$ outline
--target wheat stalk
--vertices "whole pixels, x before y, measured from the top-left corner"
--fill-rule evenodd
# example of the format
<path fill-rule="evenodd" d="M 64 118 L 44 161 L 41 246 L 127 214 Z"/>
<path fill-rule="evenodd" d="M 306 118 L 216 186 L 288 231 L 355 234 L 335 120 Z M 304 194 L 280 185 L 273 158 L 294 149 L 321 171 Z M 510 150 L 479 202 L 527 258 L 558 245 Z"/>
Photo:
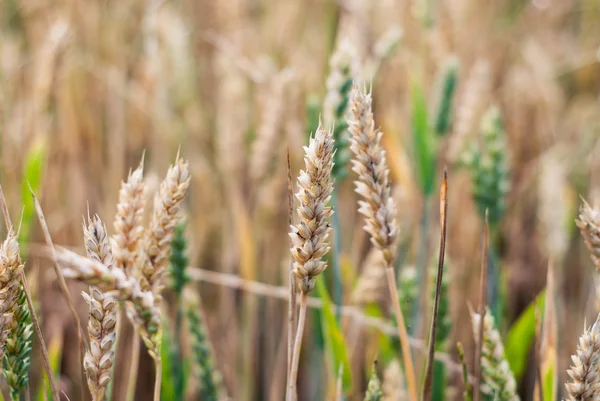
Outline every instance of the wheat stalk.
<path fill-rule="evenodd" d="M 356 192 L 364 198 L 359 204 L 359 211 L 365 218 L 365 224 L 364 228 L 370 235 L 371 241 L 375 247 L 381 250 L 385 263 L 389 289 L 398 325 L 398 330 L 401 341 L 403 358 L 410 397 L 411 401 L 416 401 L 418 397 L 416 381 L 404 318 L 399 304 L 393 263 L 395 259 L 398 235 L 399 230 L 396 219 L 396 205 L 391 193 L 385 152 L 381 144 L 382 132 L 375 129 L 371 101 L 371 94 L 362 92 L 356 85 L 352 91 L 351 102 L 352 118 L 348 120 L 349 130 L 352 136 L 350 148 L 354 155 L 352 162 L 353 171 L 357 173 Z"/>
<path fill-rule="evenodd" d="M 290 227 L 291 253 L 294 263 L 293 272 L 297 279 L 301 295 L 301 299 L 297 330 L 288 380 L 287 401 L 293 401 L 297 398 L 296 391 L 296 384 L 300 352 L 306 314 L 308 292 L 314 288 L 316 281 L 316 277 L 326 269 L 326 262 L 321 260 L 330 248 L 327 241 L 331 230 L 328 220 L 333 213 L 332 208 L 326 205 L 330 202 L 333 185 L 331 175 L 333 165 L 334 143 L 331 130 L 325 130 L 320 123 L 314 136 L 310 138 L 309 146 L 305 147 L 305 170 L 301 171 L 298 177 L 298 191 L 295 195 L 299 201 L 297 212 L 300 219 L 300 223 Z"/>
<path fill-rule="evenodd" d="M 116 339 L 117 305 L 115 297 L 108 293 L 104 293 L 94 286 L 90 286 L 89 293 L 81 293 L 89 306 L 88 332 L 90 343 L 90 347 L 84 355 L 84 367 L 87 377 L 88 387 L 94 401 L 103 401 L 106 397 L 106 389 L 111 379 L 112 368 L 115 359 L 114 348 Z M 83 225 L 84 241 L 88 258 L 102 264 L 109 270 L 115 270 L 115 263 L 105 226 L 97 215 L 92 218 L 88 218 L 88 223 Z"/>
<path fill-rule="evenodd" d="M 600 395 L 600 372 L 598 366 L 600 362 L 600 314 L 590 329 L 585 329 L 582 335 L 580 336 L 576 354 L 571 357 L 573 364 L 567 372 L 573 381 L 565 385 L 569 396 L 568 401 L 590 401 L 597 400 Z"/>

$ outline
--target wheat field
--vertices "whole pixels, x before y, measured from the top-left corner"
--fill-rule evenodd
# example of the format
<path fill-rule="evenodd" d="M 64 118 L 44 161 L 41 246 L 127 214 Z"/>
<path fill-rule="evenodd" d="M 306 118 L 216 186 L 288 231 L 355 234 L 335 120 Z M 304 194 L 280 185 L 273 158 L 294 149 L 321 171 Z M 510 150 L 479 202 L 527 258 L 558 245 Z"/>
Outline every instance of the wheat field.
<path fill-rule="evenodd" d="M 600 399 L 600 19 L 599 0 L 219 0 L 4 0 L 0 2 L 0 282 L 0 398 L 5 400 L 328 401 L 480 400 L 593 401 Z"/>

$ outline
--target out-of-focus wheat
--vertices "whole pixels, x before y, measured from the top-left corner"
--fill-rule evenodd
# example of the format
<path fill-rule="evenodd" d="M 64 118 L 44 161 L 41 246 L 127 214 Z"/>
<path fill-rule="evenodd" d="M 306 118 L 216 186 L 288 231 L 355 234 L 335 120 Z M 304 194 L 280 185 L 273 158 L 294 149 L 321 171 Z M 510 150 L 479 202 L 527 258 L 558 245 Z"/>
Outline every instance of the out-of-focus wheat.
<path fill-rule="evenodd" d="M 580 207 L 580 211 L 576 223 L 579 228 L 589 250 L 591 258 L 595 266 L 597 271 L 600 271 L 600 211 L 597 210 L 584 201 L 583 205 Z"/>

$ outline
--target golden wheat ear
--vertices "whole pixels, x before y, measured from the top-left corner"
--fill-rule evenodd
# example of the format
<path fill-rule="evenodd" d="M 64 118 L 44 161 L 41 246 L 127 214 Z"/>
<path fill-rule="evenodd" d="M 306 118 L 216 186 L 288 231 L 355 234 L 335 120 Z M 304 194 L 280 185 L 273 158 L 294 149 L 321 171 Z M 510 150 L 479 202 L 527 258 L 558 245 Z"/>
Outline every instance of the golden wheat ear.
<path fill-rule="evenodd" d="M 568 401 L 589 400 L 596 400 L 600 395 L 600 373 L 597 368 L 600 361 L 600 314 L 592 326 L 593 327 L 584 329 L 584 333 L 580 336 L 576 354 L 571 357 L 573 364 L 567 372 L 571 379 L 571 382 L 565 384 L 566 389 L 569 396 Z"/>
<path fill-rule="evenodd" d="M 107 388 L 111 380 L 112 369 L 115 362 L 115 344 L 117 336 L 116 328 L 117 324 L 117 300 L 113 294 L 102 291 L 94 286 L 90 286 L 88 294 L 83 291 L 82 295 L 89 306 L 88 333 L 90 346 L 84 356 L 84 369 L 86 373 L 88 385 L 93 401 L 105 401 Z M 115 264 L 106 228 L 97 214 L 90 218 L 88 213 L 87 224 L 83 224 L 83 237 L 88 258 L 102 264 L 109 270 L 115 270 Z"/>

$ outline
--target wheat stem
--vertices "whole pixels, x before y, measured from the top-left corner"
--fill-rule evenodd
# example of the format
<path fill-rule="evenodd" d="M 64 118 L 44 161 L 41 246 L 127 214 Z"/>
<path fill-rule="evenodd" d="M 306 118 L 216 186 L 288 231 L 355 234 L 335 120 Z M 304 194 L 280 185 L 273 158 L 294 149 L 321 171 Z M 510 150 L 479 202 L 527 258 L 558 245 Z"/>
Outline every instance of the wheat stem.
<path fill-rule="evenodd" d="M 298 319 L 298 323 L 293 352 L 292 360 L 290 368 L 290 373 L 288 381 L 288 388 L 286 400 L 289 401 L 297 401 L 297 390 L 296 388 L 300 354 L 305 323 L 307 307 L 307 299 L 308 297 L 306 292 L 301 292 L 300 305 Z"/>
<path fill-rule="evenodd" d="M 135 328 L 132 340 L 131 347 L 132 350 L 131 355 L 129 372 L 127 380 L 126 401 L 134 401 L 135 397 L 135 392 L 136 388 L 138 371 L 140 350 L 141 347 L 138 328 Z"/>
<path fill-rule="evenodd" d="M 405 324 L 403 315 L 400 308 L 399 297 L 396 286 L 396 280 L 393 265 L 386 268 L 387 279 L 394 312 L 398 324 L 397 329 L 401 344 L 405 372 L 407 384 L 411 401 L 417 401 L 418 399 L 417 386 L 410 348 L 409 339 Z"/>
<path fill-rule="evenodd" d="M 160 401 L 162 376 L 162 362 L 161 358 L 155 358 L 156 375 L 155 379 L 154 394 L 154 401 Z"/>

